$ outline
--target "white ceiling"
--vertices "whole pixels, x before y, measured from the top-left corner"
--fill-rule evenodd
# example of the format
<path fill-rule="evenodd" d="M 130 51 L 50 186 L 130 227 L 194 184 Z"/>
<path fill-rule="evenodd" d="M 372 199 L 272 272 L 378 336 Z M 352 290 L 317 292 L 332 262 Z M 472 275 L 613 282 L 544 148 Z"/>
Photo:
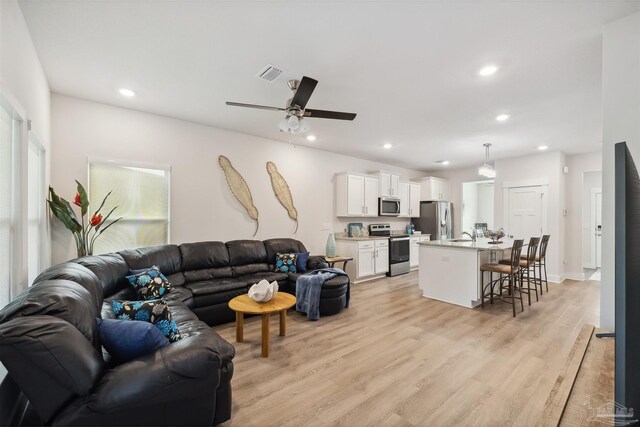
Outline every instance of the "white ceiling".
<path fill-rule="evenodd" d="M 316 148 L 423 170 L 435 169 L 435 160 L 448 159 L 453 167 L 475 164 L 484 157 L 483 143 L 491 141 L 494 158 L 534 153 L 538 144 L 569 153 L 599 150 L 601 142 L 601 26 L 640 9 L 640 1 L 476 2 L 309 1 L 305 2 L 262 1 L 254 2 L 113 1 L 109 2 L 21 1 L 21 6 L 53 92 L 159 114 L 282 141 L 289 139 L 276 128 L 283 113 L 227 107 L 226 100 L 280 106 L 291 96 L 285 80 L 307 75 L 320 81 L 307 107 L 359 113 L 354 122 L 312 119 L 312 133 L 317 135 Z M 268 62 L 289 70 L 276 82 L 268 83 L 253 77 Z M 478 77 L 478 69 L 489 63 L 499 65 L 499 71 L 491 77 Z M 130 99 L 120 96 L 116 89 L 123 87 L 134 89 L 139 95 Z M 499 113 L 512 114 L 505 123 L 494 120 Z M 293 142 L 311 145 L 301 136 L 293 136 Z M 381 149 L 384 142 L 394 143 L 392 150 Z"/>

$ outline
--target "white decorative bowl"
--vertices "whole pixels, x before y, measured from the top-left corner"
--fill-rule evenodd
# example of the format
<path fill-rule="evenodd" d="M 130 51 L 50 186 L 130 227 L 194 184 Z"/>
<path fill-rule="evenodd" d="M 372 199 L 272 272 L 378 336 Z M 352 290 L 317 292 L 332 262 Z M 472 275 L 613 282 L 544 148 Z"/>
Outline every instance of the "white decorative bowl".
<path fill-rule="evenodd" d="M 276 281 L 270 283 L 264 279 L 250 287 L 248 294 L 250 298 L 258 302 L 266 302 L 270 300 L 276 296 L 278 292 L 278 285 Z"/>

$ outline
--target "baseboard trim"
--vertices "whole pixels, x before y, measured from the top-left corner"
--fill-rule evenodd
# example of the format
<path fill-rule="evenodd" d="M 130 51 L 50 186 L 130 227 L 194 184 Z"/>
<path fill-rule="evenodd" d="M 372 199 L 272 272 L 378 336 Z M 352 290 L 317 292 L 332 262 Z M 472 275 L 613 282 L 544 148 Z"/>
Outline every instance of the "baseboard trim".
<path fill-rule="evenodd" d="M 578 281 L 582 281 L 586 280 L 584 274 L 585 273 L 566 273 L 563 275 L 564 279 L 568 279 Z"/>
<path fill-rule="evenodd" d="M 548 281 L 554 283 L 562 283 L 565 279 L 566 278 L 562 275 L 550 275 L 552 274 L 548 275 Z"/>

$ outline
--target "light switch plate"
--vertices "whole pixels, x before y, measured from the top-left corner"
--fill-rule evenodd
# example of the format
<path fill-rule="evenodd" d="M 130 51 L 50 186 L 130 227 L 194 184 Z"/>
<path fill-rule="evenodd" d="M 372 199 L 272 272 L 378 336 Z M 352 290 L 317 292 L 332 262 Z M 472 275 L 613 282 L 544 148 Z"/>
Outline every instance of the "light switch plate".
<path fill-rule="evenodd" d="M 323 223 L 322 226 L 322 230 L 330 230 L 332 227 L 331 223 Z"/>

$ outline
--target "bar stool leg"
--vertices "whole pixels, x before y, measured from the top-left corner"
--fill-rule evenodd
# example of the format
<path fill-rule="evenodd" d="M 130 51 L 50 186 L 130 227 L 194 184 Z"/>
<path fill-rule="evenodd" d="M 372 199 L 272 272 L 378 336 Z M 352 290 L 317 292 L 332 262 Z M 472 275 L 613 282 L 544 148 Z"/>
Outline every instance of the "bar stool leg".
<path fill-rule="evenodd" d="M 522 269 L 521 272 L 521 286 L 523 286 L 524 282 L 524 277 L 526 271 L 527 279 L 527 286 L 528 304 L 530 307 L 531 303 L 531 294 L 530 281 L 528 268 L 526 269 Z"/>
<path fill-rule="evenodd" d="M 534 289 L 536 297 L 536 301 L 539 301 L 538 290 L 537 285 L 537 281 L 535 271 L 535 263 L 531 268 L 528 273 L 529 274 L 533 273 L 533 279 Z"/>
<path fill-rule="evenodd" d="M 544 262 L 544 272 L 546 289 L 547 293 L 549 291 L 548 284 L 547 272 L 546 263 L 546 259 L 540 261 L 543 262 Z"/>
<path fill-rule="evenodd" d="M 523 300 L 522 293 L 522 288 L 523 284 L 521 280 L 520 284 L 519 288 L 518 286 L 519 291 L 521 307 L 521 312 L 525 311 L 524 310 Z"/>
<path fill-rule="evenodd" d="M 493 299 L 494 289 L 493 276 L 493 272 L 490 272 L 490 304 L 492 304 L 494 303 Z"/>
<path fill-rule="evenodd" d="M 513 284 L 515 279 L 515 275 L 511 274 L 509 277 L 509 289 L 511 296 L 513 315 L 514 319 L 516 317 L 515 302 L 515 291 L 513 288 Z"/>

